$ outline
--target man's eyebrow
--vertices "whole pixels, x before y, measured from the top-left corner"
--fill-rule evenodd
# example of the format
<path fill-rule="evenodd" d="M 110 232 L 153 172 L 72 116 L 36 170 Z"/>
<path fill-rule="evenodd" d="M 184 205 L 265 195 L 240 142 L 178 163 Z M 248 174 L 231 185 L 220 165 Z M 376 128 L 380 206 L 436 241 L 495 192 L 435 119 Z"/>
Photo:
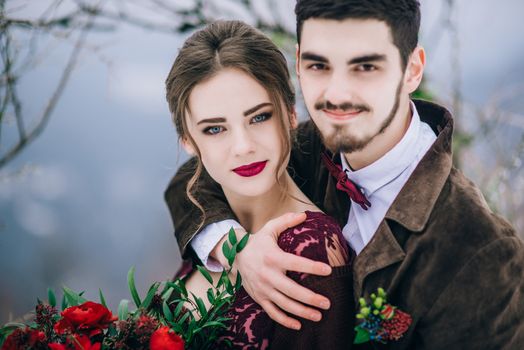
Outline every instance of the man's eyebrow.
<path fill-rule="evenodd" d="M 197 125 L 199 125 L 203 123 L 222 123 L 226 121 L 226 119 L 221 117 L 216 117 L 218 118 L 211 118 L 203 119 L 197 122 Z"/>
<path fill-rule="evenodd" d="M 316 61 L 318 62 L 327 63 L 328 61 L 328 59 L 326 57 L 316 54 L 309 52 L 303 52 L 300 56 L 301 59 L 304 60 Z"/>
<path fill-rule="evenodd" d="M 268 102 L 263 102 L 243 112 L 244 117 L 249 115 L 266 106 L 272 106 L 272 104 Z"/>
<path fill-rule="evenodd" d="M 357 57 L 354 58 L 348 61 L 348 65 L 354 64 L 358 64 L 372 62 L 382 62 L 387 60 L 387 59 L 386 55 L 380 54 L 372 54 L 368 55 L 365 55 Z"/>

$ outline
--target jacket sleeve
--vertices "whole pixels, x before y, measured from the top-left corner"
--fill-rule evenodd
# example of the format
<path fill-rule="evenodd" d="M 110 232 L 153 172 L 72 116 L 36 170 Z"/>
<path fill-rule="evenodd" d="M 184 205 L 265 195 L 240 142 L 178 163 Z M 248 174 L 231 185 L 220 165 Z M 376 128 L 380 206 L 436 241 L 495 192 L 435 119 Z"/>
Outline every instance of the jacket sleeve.
<path fill-rule="evenodd" d="M 272 338 L 270 342 L 272 350 L 310 349 L 314 350 L 335 349 L 350 349 L 354 339 L 355 315 L 355 306 L 353 297 L 351 264 L 343 266 L 334 267 L 331 275 L 325 277 L 315 276 L 308 276 L 300 283 L 305 287 L 325 296 L 331 301 L 331 308 L 322 312 L 322 319 L 318 323 L 301 319 L 302 328 L 298 332 L 276 324 Z"/>
<path fill-rule="evenodd" d="M 181 253 L 184 258 L 190 257 L 197 260 L 196 256 L 192 251 L 189 244 L 193 237 L 209 224 L 228 219 L 237 219 L 228 204 L 220 185 L 215 182 L 204 169 L 192 191 L 193 195 L 204 208 L 205 214 L 190 201 L 186 194 L 186 188 L 188 183 L 195 171 L 197 162 L 196 158 L 192 158 L 181 166 L 171 181 L 164 194 L 165 198 L 173 223 L 176 237 Z M 319 161 L 319 157 L 312 157 L 319 152 L 312 150 L 322 144 L 311 121 L 299 124 L 293 144 L 288 170 L 297 183 L 308 196 L 312 195 L 311 189 L 315 189 L 315 168 L 312 164 Z"/>
<path fill-rule="evenodd" d="M 475 254 L 456 276 L 436 301 L 419 325 L 418 330 L 418 337 L 422 343 L 416 348 L 436 349 L 524 349 L 524 243 L 518 238 L 514 236 L 499 239 L 491 243 Z"/>

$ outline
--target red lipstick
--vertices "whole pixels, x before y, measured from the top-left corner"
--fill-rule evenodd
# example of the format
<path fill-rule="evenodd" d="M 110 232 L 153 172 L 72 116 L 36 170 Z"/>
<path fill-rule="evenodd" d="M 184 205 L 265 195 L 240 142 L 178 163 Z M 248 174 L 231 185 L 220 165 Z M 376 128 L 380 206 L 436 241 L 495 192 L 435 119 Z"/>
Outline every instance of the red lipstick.
<path fill-rule="evenodd" d="M 256 175 L 263 171 L 267 163 L 267 161 L 263 161 L 261 162 L 257 162 L 242 166 L 238 167 L 232 170 L 235 172 L 235 173 L 243 177 L 251 177 Z"/>

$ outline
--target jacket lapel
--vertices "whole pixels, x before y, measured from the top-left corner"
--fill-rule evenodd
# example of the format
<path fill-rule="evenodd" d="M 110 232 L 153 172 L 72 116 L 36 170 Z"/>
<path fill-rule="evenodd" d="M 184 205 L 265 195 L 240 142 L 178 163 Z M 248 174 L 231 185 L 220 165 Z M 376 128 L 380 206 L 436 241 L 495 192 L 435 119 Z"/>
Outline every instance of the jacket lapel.
<path fill-rule="evenodd" d="M 373 238 L 360 254 L 355 258 L 353 271 L 354 273 L 354 291 L 356 299 L 362 296 L 364 280 L 370 274 L 401 261 L 405 258 L 406 254 L 395 238 L 390 228 L 384 219 L 380 224 Z M 379 286 L 389 289 L 389 282 L 384 281 L 386 285 Z"/>

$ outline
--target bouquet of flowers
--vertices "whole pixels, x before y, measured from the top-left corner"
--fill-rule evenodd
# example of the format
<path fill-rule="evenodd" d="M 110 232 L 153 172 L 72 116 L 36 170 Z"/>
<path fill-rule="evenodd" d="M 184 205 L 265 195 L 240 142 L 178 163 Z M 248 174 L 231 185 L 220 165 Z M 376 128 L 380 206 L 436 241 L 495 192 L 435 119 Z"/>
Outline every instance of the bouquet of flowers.
<path fill-rule="evenodd" d="M 0 328 L 0 350 L 48 349 L 55 350 L 97 350 L 130 349 L 174 350 L 185 349 L 210 349 L 214 348 L 227 319 L 224 315 L 241 285 L 241 278 L 238 273 L 234 284 L 228 276 L 232 269 L 224 270 L 216 285 L 206 270 L 198 266 L 199 271 L 213 287 L 207 290 L 207 297 L 211 307 L 207 310 L 202 299 L 187 291 L 184 283 L 181 279 L 153 283 L 143 300 L 139 295 L 134 282 L 134 267 L 128 272 L 128 286 L 135 306 L 134 310 L 129 310 L 129 300 L 121 300 L 118 309 L 118 314 L 114 315 L 107 307 L 103 293 L 99 291 L 100 302 L 87 301 L 83 296 L 83 292 L 77 293 L 64 286 L 61 304 L 61 312 L 58 312 L 55 293 L 49 288 L 47 302 L 37 301 L 34 319 L 28 323 L 9 323 Z M 238 241 L 232 228 L 222 249 L 231 267 L 237 253 L 247 245 L 248 234 Z"/>

